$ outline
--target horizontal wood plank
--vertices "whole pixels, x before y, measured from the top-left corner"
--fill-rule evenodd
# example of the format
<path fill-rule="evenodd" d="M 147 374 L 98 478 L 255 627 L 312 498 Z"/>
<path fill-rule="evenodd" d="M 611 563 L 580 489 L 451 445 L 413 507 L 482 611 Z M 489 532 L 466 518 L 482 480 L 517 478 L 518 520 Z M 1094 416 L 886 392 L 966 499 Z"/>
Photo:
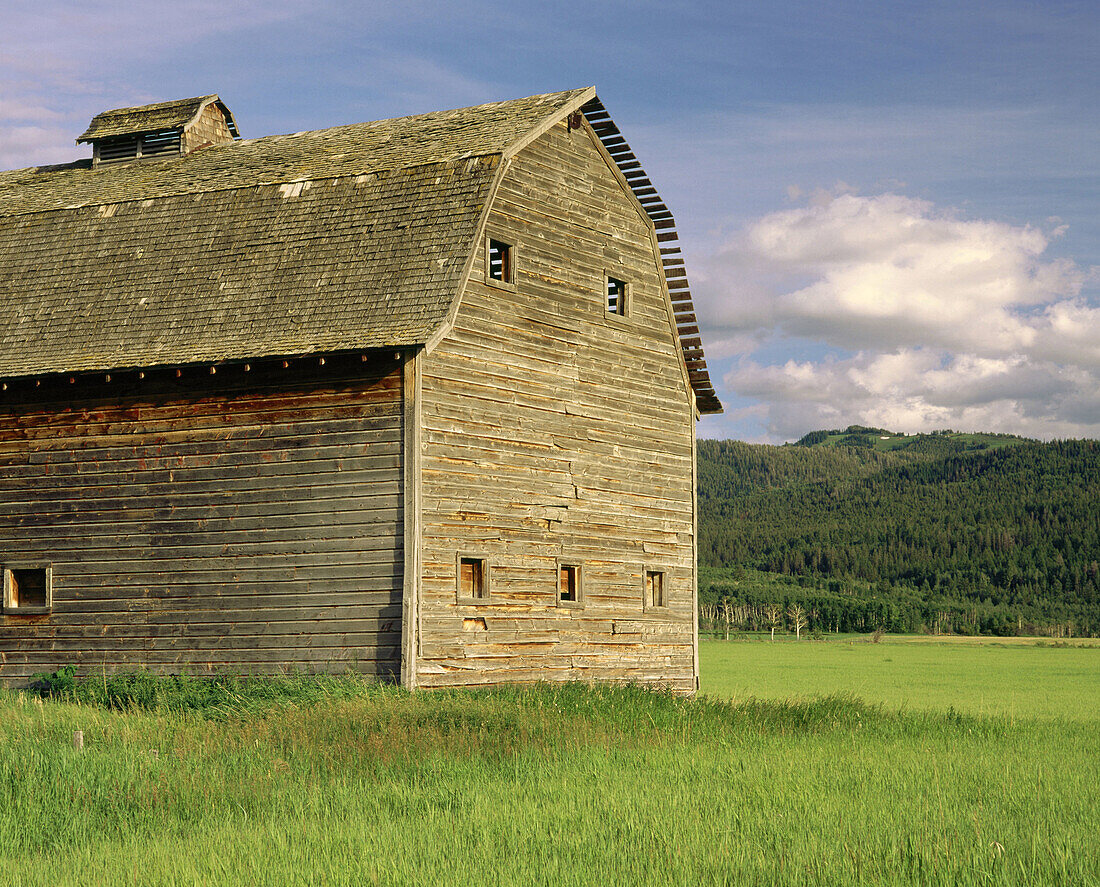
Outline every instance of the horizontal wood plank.
<path fill-rule="evenodd" d="M 0 681 L 17 683 L 69 663 L 88 669 L 186 671 L 354 670 L 377 675 L 395 675 L 400 642 L 403 547 L 401 385 L 396 361 L 378 367 L 368 364 L 330 384 L 322 380 L 309 387 L 265 382 L 253 387 L 142 399 L 139 395 L 47 406 L 8 406 L 0 417 L 0 562 L 50 562 L 53 566 L 53 610 L 43 618 L 0 613 Z"/>

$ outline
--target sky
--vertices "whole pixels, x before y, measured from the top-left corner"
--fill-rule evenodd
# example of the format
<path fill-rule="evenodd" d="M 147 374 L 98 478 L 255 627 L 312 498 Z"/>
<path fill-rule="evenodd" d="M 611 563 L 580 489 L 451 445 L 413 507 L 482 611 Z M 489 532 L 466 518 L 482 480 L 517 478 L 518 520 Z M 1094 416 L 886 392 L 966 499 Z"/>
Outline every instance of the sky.
<path fill-rule="evenodd" d="M 905 433 L 945 429 L 998 431 L 1041 438 L 1100 437 L 1100 5 L 1094 1 L 713 2 L 562 0 L 554 4 L 490 1 L 384 3 L 329 0 L 145 0 L 141 3 L 5 0 L 0 37 L 0 169 L 63 162 L 90 154 L 73 141 L 100 110 L 217 92 L 231 109 L 245 137 L 300 131 L 593 85 L 677 218 L 710 368 L 726 413 L 700 421 L 699 436 L 779 443 L 812 431 L 863 423 Z"/>

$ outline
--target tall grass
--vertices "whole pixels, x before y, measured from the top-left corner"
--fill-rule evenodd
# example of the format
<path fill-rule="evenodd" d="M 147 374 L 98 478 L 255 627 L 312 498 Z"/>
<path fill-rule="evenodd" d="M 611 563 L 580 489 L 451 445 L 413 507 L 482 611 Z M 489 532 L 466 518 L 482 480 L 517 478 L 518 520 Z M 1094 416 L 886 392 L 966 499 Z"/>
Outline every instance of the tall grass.
<path fill-rule="evenodd" d="M 352 680 L 231 683 L 222 688 L 141 689 L 139 678 L 98 689 L 80 683 L 68 702 L 0 693 L 0 881 L 6 884 L 537 884 L 669 883 L 714 884 L 1087 884 L 1100 882 L 1100 855 L 1094 845 L 1100 790 L 1100 753 L 1092 726 L 930 712 L 905 714 L 843 696 L 797 701 L 682 699 L 634 688 L 590 688 L 572 685 L 413 695 Z M 80 728 L 87 739 L 83 752 L 73 749 L 71 734 Z"/>

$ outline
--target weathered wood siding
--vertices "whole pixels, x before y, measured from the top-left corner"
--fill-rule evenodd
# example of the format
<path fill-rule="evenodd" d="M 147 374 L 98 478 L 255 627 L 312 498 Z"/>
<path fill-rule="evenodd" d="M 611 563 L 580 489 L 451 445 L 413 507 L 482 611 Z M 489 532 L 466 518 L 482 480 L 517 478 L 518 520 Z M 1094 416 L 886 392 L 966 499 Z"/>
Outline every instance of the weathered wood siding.
<path fill-rule="evenodd" d="M 216 104 L 209 104 L 202 112 L 194 123 L 182 133 L 182 153 L 187 153 L 205 146 L 225 144 L 233 141 L 233 137 L 229 130 L 224 114 Z"/>
<path fill-rule="evenodd" d="M 516 286 L 509 288 L 485 282 L 484 253 L 480 248 L 452 330 L 423 360 L 422 531 L 417 681 L 422 687 L 537 680 L 641 680 L 688 691 L 695 689 L 693 611 L 694 567 L 693 412 L 650 229 L 585 129 L 570 131 L 563 122 L 519 153 L 505 173 L 486 225 L 491 236 L 515 245 Z M 491 602 L 465 605 L 456 602 L 456 558 L 460 552 L 488 558 Z M 558 560 L 582 565 L 583 607 L 556 605 Z M 668 608 L 643 610 L 643 569 L 667 570 Z M 608 273 L 631 286 L 631 312 L 625 319 L 608 315 L 605 304 Z"/>
<path fill-rule="evenodd" d="M 53 611 L 43 616 L 0 615 L 0 680 L 10 683 L 71 663 L 88 672 L 146 667 L 163 672 L 355 671 L 395 676 L 399 664 L 402 568 L 402 394 L 400 365 L 391 352 L 379 366 L 352 367 L 342 376 L 312 360 L 273 370 L 266 382 L 231 366 L 212 376 L 194 369 L 156 395 L 143 393 L 159 383 L 114 380 L 110 386 L 131 389 L 125 396 L 76 395 L 51 403 L 0 403 L 0 563 L 49 562 L 53 565 Z"/>

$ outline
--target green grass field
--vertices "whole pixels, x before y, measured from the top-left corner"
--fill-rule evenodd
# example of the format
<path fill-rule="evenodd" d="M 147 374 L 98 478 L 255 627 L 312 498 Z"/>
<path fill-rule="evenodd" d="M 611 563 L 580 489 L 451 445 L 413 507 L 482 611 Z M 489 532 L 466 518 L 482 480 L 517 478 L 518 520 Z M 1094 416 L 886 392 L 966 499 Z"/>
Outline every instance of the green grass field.
<path fill-rule="evenodd" d="M 889 708 L 953 710 L 976 715 L 997 715 L 1019 720 L 1061 718 L 1100 724 L 1100 647 L 1089 641 L 1074 641 L 1070 647 L 1052 647 L 1051 643 L 1020 639 L 954 639 L 930 640 L 885 637 L 878 645 L 863 637 L 818 642 L 701 640 L 700 649 L 702 691 L 727 699 L 804 697 L 845 692 Z"/>
<path fill-rule="evenodd" d="M 0 691 L 0 882 L 5 885 L 382 884 L 757 884 L 1084 885 L 1100 883 L 1100 852 L 1096 840 L 1100 802 L 1100 748 L 1097 719 L 1071 702 L 1093 692 L 1100 649 L 977 649 L 972 657 L 922 659 L 934 647 L 898 643 L 850 652 L 825 644 L 710 643 L 703 647 L 704 680 L 711 696 L 688 701 L 632 688 L 540 687 L 481 693 L 406 694 L 353 681 L 167 685 L 153 681 L 80 685 L 83 702 L 40 701 L 27 695 Z M 846 696 L 787 698 L 838 687 L 887 702 L 878 706 Z M 973 669 L 995 669 L 1004 704 L 997 706 L 993 683 L 975 691 Z M 1028 685 L 1047 708 L 1034 718 L 1020 711 Z M 762 700 L 744 697 L 744 682 L 758 683 Z M 83 729 L 87 747 L 77 752 L 70 737 Z M 1061 701 L 1041 699 L 1061 682 Z"/>

